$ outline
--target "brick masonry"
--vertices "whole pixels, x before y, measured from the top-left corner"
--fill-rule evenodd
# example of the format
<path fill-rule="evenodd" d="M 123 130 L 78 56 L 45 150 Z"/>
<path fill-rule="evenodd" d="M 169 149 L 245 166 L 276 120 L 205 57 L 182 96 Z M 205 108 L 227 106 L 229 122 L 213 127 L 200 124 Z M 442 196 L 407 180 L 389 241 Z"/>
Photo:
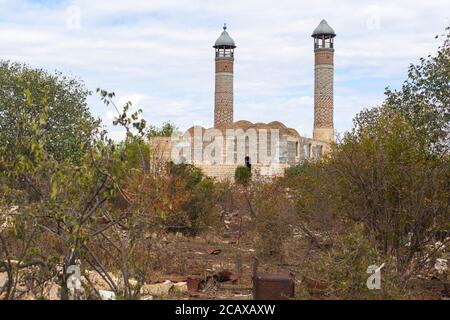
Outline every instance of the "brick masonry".
<path fill-rule="evenodd" d="M 214 123 L 215 127 L 219 127 L 225 125 L 233 123 L 233 72 L 234 58 L 216 58 L 216 72 L 215 95 L 215 102 Z"/>
<path fill-rule="evenodd" d="M 234 123 L 233 114 L 233 85 L 234 59 L 232 55 L 220 57 L 217 51 L 215 70 L 216 75 L 215 84 L 215 100 L 214 127 L 221 137 L 226 129 L 230 128 L 242 130 L 259 130 L 276 129 L 282 132 L 280 141 L 274 146 L 269 139 L 266 145 L 256 141 L 256 148 L 251 151 L 245 145 L 245 152 L 233 145 L 229 148 L 227 142 L 223 139 L 224 147 L 221 154 L 216 154 L 216 150 L 210 140 L 202 141 L 193 140 L 186 146 L 191 152 L 183 160 L 202 169 L 206 175 L 222 180 L 227 179 L 233 180 L 237 165 L 244 165 L 246 156 L 251 157 L 253 176 L 262 178 L 283 175 L 287 167 L 308 159 L 317 160 L 330 151 L 330 143 L 334 139 L 333 94 L 334 70 L 334 48 L 315 48 L 315 109 L 313 139 L 301 137 L 294 129 L 288 128 L 276 121 L 266 124 L 259 123 L 255 124 L 242 120 Z M 150 140 L 152 153 L 150 167 L 157 167 L 159 163 L 172 160 L 172 148 L 172 141 L 166 137 L 158 137 Z M 267 161 L 266 155 L 273 155 L 275 161 Z M 203 134 L 207 128 L 200 128 Z"/>
<path fill-rule="evenodd" d="M 229 73 L 227 72 L 233 73 L 233 71 L 234 63 L 232 59 L 222 58 L 220 59 L 216 59 L 216 73 L 223 73 L 221 72 Z"/>
<path fill-rule="evenodd" d="M 330 50 L 316 50 L 315 55 L 315 111 L 314 124 L 315 134 L 314 139 L 326 141 L 332 141 L 334 132 L 334 117 L 333 94 L 334 70 L 333 63 L 334 65 L 334 52 Z"/>
<path fill-rule="evenodd" d="M 333 52 L 328 50 L 326 51 L 321 51 L 317 50 L 315 54 L 315 65 L 319 65 L 323 64 L 334 65 L 334 54 Z"/>

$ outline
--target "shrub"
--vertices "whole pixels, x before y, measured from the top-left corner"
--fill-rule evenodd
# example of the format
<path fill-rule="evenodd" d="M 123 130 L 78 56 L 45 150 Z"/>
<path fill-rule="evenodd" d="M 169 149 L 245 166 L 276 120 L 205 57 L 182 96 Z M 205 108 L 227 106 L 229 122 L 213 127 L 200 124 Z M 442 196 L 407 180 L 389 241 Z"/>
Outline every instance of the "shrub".
<path fill-rule="evenodd" d="M 312 296 L 331 299 L 391 299 L 400 297 L 404 297 L 405 292 L 402 291 L 400 284 L 395 277 L 395 262 L 381 253 L 377 248 L 376 242 L 372 239 L 368 237 L 364 230 L 364 226 L 360 224 L 354 224 L 347 228 L 347 233 L 341 234 L 336 234 L 333 236 L 334 242 L 332 249 L 328 251 L 320 251 L 317 257 L 308 259 L 304 269 L 302 285 L 302 292 L 308 297 Z M 380 290 L 370 290 L 367 286 L 367 280 L 370 275 L 367 271 L 369 266 L 381 266 L 384 262 L 385 266 L 381 272 L 381 286 Z"/>
<path fill-rule="evenodd" d="M 254 202 L 253 206 L 256 214 L 255 229 L 256 233 L 255 242 L 255 246 L 259 257 L 264 258 L 275 259 L 279 261 L 283 260 L 284 252 L 283 253 L 285 240 L 289 237 L 290 233 L 289 224 L 291 219 L 295 216 L 291 202 L 286 197 L 285 190 L 282 185 L 274 181 L 275 182 L 261 183 L 256 186 Z"/>
<path fill-rule="evenodd" d="M 151 175 L 143 175 L 139 171 L 131 178 L 127 179 L 126 189 L 131 194 L 136 195 L 136 200 L 133 205 L 134 209 L 139 211 L 143 207 L 148 208 L 152 217 L 151 220 L 172 232 L 182 232 L 191 235 L 196 235 L 206 229 L 220 218 L 216 207 L 217 193 L 214 180 L 204 175 L 200 168 L 186 164 L 177 164 L 169 163 L 163 171 L 155 176 Z"/>
<path fill-rule="evenodd" d="M 239 184 L 246 185 L 251 181 L 252 173 L 251 174 L 251 169 L 245 166 L 238 166 L 235 171 L 235 182 Z"/>
<path fill-rule="evenodd" d="M 287 178 L 291 178 L 298 177 L 304 174 L 307 170 L 309 164 L 307 163 L 309 162 L 302 162 L 304 163 L 294 165 L 286 169 L 285 175 Z"/>

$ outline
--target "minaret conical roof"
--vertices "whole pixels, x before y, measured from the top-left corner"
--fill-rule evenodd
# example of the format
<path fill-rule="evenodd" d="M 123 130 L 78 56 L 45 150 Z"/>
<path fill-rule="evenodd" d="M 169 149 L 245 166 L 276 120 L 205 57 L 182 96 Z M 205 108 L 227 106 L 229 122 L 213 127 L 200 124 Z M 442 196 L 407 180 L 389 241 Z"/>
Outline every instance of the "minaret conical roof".
<path fill-rule="evenodd" d="M 221 35 L 216 41 L 214 47 L 228 47 L 235 48 L 236 46 L 234 41 L 230 36 L 226 30 L 227 30 L 227 27 L 225 23 L 223 28 L 224 30 Z"/>
<path fill-rule="evenodd" d="M 323 19 L 313 32 L 312 37 L 314 37 L 324 35 L 328 35 L 334 37 L 336 36 L 336 34 L 334 30 L 329 25 L 325 19 Z"/>

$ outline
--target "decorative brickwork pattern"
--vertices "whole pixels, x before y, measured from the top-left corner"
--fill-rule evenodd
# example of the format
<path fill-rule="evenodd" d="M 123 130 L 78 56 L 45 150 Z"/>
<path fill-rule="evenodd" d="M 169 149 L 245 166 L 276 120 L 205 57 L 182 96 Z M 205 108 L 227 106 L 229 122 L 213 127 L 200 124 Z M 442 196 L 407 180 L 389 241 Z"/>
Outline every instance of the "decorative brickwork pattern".
<path fill-rule="evenodd" d="M 329 67 L 323 66 L 317 66 L 315 72 L 315 127 L 324 128 L 333 128 L 333 69 Z"/>
<path fill-rule="evenodd" d="M 317 50 L 315 54 L 315 64 L 318 65 L 325 64 L 330 65 L 334 65 L 334 55 L 333 51 Z"/>
<path fill-rule="evenodd" d="M 234 64 L 232 59 L 227 59 L 221 58 L 223 59 L 217 59 L 216 62 L 216 73 L 226 72 L 230 72 L 233 73 L 233 66 Z"/>
<path fill-rule="evenodd" d="M 224 125 L 228 125 L 233 123 L 233 63 L 234 63 L 233 59 L 216 59 L 216 72 L 215 95 L 215 104 L 214 123 L 215 127 L 219 127 Z"/>
<path fill-rule="evenodd" d="M 315 108 L 314 127 L 315 129 L 322 128 L 330 129 L 330 137 L 325 137 L 326 140 L 333 140 L 332 134 L 334 126 L 334 117 L 333 94 L 334 71 L 333 66 L 333 58 L 334 54 L 333 51 L 327 50 L 316 50 L 315 55 L 315 60 L 316 64 L 315 71 Z"/>

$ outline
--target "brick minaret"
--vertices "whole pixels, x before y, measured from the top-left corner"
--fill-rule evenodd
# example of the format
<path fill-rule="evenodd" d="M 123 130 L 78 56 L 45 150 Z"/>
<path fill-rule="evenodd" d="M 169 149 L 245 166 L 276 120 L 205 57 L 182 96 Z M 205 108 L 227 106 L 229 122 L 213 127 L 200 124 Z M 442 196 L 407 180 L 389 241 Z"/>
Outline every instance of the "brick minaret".
<path fill-rule="evenodd" d="M 315 75 L 314 124 L 313 139 L 319 141 L 330 142 L 334 141 L 334 117 L 333 102 L 334 98 L 333 94 L 334 78 L 334 38 L 336 35 L 334 31 L 325 20 L 322 20 L 319 25 L 314 31 L 312 35 L 314 39 L 315 63 Z"/>
<path fill-rule="evenodd" d="M 215 50 L 216 68 L 215 93 L 214 127 L 222 127 L 233 123 L 233 78 L 234 56 L 235 43 L 226 30 L 228 28 L 224 25 L 222 34 L 217 40 L 214 46 Z"/>

